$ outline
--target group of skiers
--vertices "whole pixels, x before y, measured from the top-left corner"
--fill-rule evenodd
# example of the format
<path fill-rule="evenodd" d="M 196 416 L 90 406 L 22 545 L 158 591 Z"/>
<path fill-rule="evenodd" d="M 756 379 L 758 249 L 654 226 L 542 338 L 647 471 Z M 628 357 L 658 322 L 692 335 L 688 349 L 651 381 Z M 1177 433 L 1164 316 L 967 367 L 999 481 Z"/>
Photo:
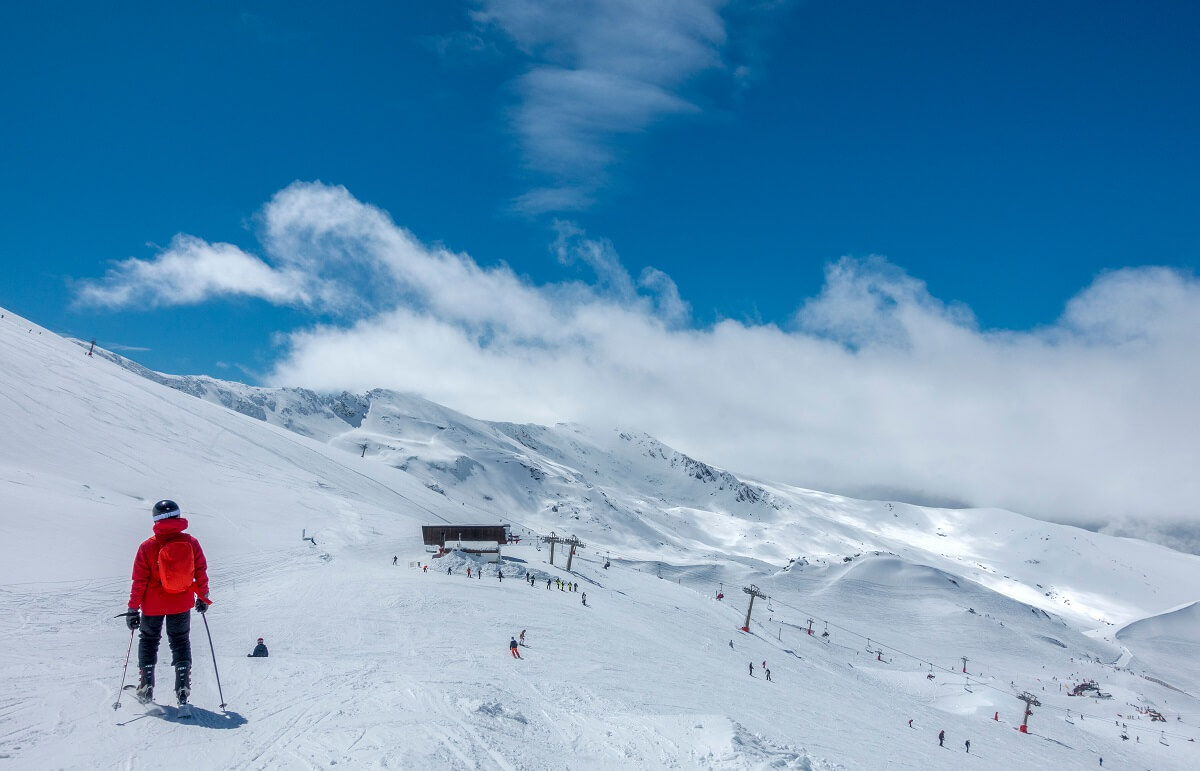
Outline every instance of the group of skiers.
<path fill-rule="evenodd" d="M 944 747 L 945 733 L 944 729 L 939 731 L 938 736 L 939 747 Z M 965 741 L 965 750 L 968 754 L 970 751 L 970 747 L 971 743 L 969 739 Z M 912 721 L 910 718 L 909 723 L 909 727 L 912 728 Z"/>
<path fill-rule="evenodd" d="M 762 668 L 765 674 L 765 678 L 768 682 L 772 681 L 770 670 L 767 668 L 765 660 L 762 663 Z M 749 674 L 752 678 L 754 675 L 754 665 L 752 661 L 749 664 Z M 732 641 L 730 641 L 730 646 L 732 649 Z"/>
<path fill-rule="evenodd" d="M 518 637 L 514 637 L 511 639 L 509 644 L 510 652 L 513 658 L 521 659 L 522 657 L 519 651 L 519 646 L 525 646 L 525 640 L 526 630 L 521 630 L 518 643 Z"/>
<path fill-rule="evenodd" d="M 164 627 L 171 653 L 171 666 L 174 673 L 174 694 L 181 708 L 187 705 L 191 690 L 191 669 L 192 661 L 190 641 L 191 610 L 204 614 L 211 604 L 206 559 L 198 540 L 186 532 L 188 523 L 175 501 L 163 499 L 152 506 L 153 535 L 140 544 L 134 558 L 131 588 L 126 611 L 121 615 L 131 633 L 140 632 L 138 648 L 138 680 L 134 697 L 143 704 L 153 700 L 158 652 Z M 247 657 L 268 657 L 268 651 L 263 638 L 258 638 L 256 646 Z"/>
<path fill-rule="evenodd" d="M 576 582 L 564 581 L 560 578 L 546 577 L 546 587 L 549 591 L 555 585 L 562 591 L 569 592 L 577 592 L 580 585 Z M 470 578 L 475 577 L 482 579 L 482 569 L 466 566 L 466 576 Z M 536 577 L 531 571 L 526 571 L 524 579 L 531 587 L 535 586 Z M 497 577 L 502 583 L 503 579 L 502 568 L 497 567 Z M 581 599 L 583 605 L 587 606 L 586 592 L 583 592 Z M 453 566 L 447 566 L 447 575 L 453 575 Z M 392 564 L 396 564 L 398 558 L 394 556 Z M 427 571 L 429 566 L 425 565 L 423 569 Z"/>
<path fill-rule="evenodd" d="M 578 589 L 578 583 L 574 582 L 567 582 L 563 581 L 559 578 L 547 579 L 547 589 L 551 588 L 552 579 L 554 584 L 561 590 L 559 591 L 576 592 Z"/>
<path fill-rule="evenodd" d="M 565 581 L 559 578 L 553 578 L 547 577 L 545 586 L 549 590 L 552 586 L 556 586 L 562 591 L 577 592 L 579 588 L 578 583 Z M 522 658 L 519 652 L 517 638 L 513 637 L 510 641 L 509 648 L 511 656 L 518 659 Z M 469 566 L 466 569 L 466 576 L 470 578 L 475 577 L 482 578 L 482 569 Z M 523 578 L 531 587 L 535 586 L 537 579 L 533 573 L 527 570 Z M 581 603 L 587 607 L 587 595 L 585 591 L 581 595 Z M 500 567 L 497 567 L 497 576 L 502 582 L 503 573 Z M 520 633 L 520 645 L 524 645 L 525 630 Z M 447 575 L 453 575 L 453 566 L 447 566 Z M 397 564 L 398 556 L 394 556 L 393 565 Z M 428 564 L 423 569 L 428 571 Z M 768 671 L 767 680 L 771 679 Z"/>
<path fill-rule="evenodd" d="M 469 566 L 466 569 L 466 578 L 476 578 L 481 580 L 483 577 L 483 572 L 482 568 L 473 568 Z M 501 583 L 504 577 L 502 570 L 498 567 L 496 576 Z M 447 566 L 447 575 L 453 575 L 453 566 Z M 428 571 L 428 565 L 424 565 L 423 569 L 424 573 Z"/>

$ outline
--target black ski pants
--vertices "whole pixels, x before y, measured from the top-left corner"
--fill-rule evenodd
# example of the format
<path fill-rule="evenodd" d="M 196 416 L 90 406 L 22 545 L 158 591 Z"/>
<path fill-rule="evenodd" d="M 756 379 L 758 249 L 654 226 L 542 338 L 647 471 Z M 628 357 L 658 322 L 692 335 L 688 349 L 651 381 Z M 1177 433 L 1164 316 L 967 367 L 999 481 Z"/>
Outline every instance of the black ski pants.
<path fill-rule="evenodd" d="M 139 626 L 140 632 L 138 664 L 139 668 L 156 664 L 159 646 L 165 619 L 166 632 L 172 655 L 172 667 L 191 664 L 190 641 L 190 623 L 191 613 L 190 609 L 182 613 L 153 616 L 142 615 Z"/>

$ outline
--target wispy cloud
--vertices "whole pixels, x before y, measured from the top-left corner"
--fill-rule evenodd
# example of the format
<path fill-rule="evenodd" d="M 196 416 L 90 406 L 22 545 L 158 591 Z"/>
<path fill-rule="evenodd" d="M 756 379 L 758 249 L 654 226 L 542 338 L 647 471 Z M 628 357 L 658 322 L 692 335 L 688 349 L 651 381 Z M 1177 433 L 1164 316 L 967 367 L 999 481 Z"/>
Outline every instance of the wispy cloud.
<path fill-rule="evenodd" d="M 942 302 L 919 280 L 882 258 L 840 259 L 827 267 L 824 290 L 799 307 L 792 322 L 783 326 L 729 320 L 698 329 L 669 275 L 650 268 L 635 282 L 622 267 L 614 245 L 561 222 L 552 248 L 562 261 L 591 267 L 596 279 L 535 285 L 502 264 L 486 268 L 470 256 L 423 244 L 379 209 L 357 201 L 344 188 L 298 183 L 280 192 L 263 211 L 265 267 L 306 291 L 259 293 L 274 303 L 326 297 L 355 312 L 342 323 L 292 330 L 269 381 L 326 390 L 388 388 L 415 391 L 480 418 L 544 422 L 575 421 L 643 429 L 700 458 L 762 478 L 853 494 L 879 492 L 1001 506 L 1061 521 L 1132 529 L 1130 522 L 1183 522 L 1200 494 L 1200 448 L 1194 437 L 1200 421 L 1200 283 L 1194 275 L 1163 268 L 1127 269 L 1102 274 L 1070 300 L 1058 322 L 1032 331 L 981 330 L 967 308 Z M 175 273 L 188 276 L 184 254 L 200 267 L 210 258 L 203 242 L 188 238 L 191 249 L 170 251 Z M 142 270 L 109 276 L 110 305 L 139 294 L 116 280 L 141 281 Z M 246 292 L 247 283 L 210 283 L 206 295 Z M 177 303 L 191 296 L 168 294 Z"/>
<path fill-rule="evenodd" d="M 721 55 L 728 42 L 722 0 L 669 0 L 661 3 L 638 0 L 481 0 L 473 16 L 480 36 L 504 35 L 528 61 L 528 69 L 511 84 L 517 100 L 511 122 L 522 149 L 524 164 L 536 181 L 535 187 L 517 199 L 516 207 L 529 212 L 576 210 L 589 205 L 618 155 L 621 137 L 641 133 L 665 118 L 700 111 L 684 91 L 699 74 L 729 67 Z M 748 3 L 738 16 L 775 14 L 780 7 L 773 3 Z M 747 79 L 736 65 L 730 75 L 730 84 Z M 738 44 L 738 51 L 755 47 L 750 39 Z M 752 29 L 752 25 L 740 23 L 738 29 Z"/>

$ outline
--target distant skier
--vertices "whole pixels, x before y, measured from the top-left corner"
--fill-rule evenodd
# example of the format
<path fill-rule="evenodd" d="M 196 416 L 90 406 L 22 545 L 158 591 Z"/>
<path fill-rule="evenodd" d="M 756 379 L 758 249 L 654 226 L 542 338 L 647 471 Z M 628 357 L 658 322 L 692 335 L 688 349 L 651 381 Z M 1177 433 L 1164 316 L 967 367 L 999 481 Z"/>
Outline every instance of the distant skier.
<path fill-rule="evenodd" d="M 749 673 L 752 678 L 754 675 L 754 669 L 753 662 L 749 662 Z"/>
<path fill-rule="evenodd" d="M 908 722 L 908 726 L 911 730 L 912 727 L 913 719 L 909 719 Z"/>
<path fill-rule="evenodd" d="M 471 567 L 468 566 L 466 572 L 468 578 L 472 578 L 472 571 Z"/>
<path fill-rule="evenodd" d="M 452 568 L 453 567 L 449 566 L 447 568 L 447 575 L 451 575 L 452 573 Z"/>
<path fill-rule="evenodd" d="M 397 565 L 398 561 L 398 556 L 394 556 L 393 559 L 393 565 Z"/>
<path fill-rule="evenodd" d="M 503 582 L 503 576 L 502 572 L 501 572 L 498 567 L 498 574 L 497 572 L 499 582 Z"/>
<path fill-rule="evenodd" d="M 518 643 L 515 637 L 510 641 L 510 650 L 512 657 L 519 659 L 522 658 L 519 652 L 518 647 Z"/>
<path fill-rule="evenodd" d="M 260 637 L 261 638 L 257 638 L 257 643 L 252 653 L 247 655 L 249 657 L 268 657 L 269 653 L 268 652 L 267 646 L 265 646 L 264 639 Z"/>
<path fill-rule="evenodd" d="M 524 646 L 526 630 L 522 630 L 520 633 L 519 637 L 519 641 L 522 646 L 523 644 Z"/>
<path fill-rule="evenodd" d="M 729 643 L 729 647 L 734 650 L 734 646 L 732 638 Z"/>
<path fill-rule="evenodd" d="M 970 745 L 971 743 L 969 739 L 965 741 L 965 748 L 967 753 L 971 752 L 970 751 Z"/>
<path fill-rule="evenodd" d="M 175 694 L 180 705 L 186 705 L 190 694 L 190 612 L 193 606 L 202 614 L 210 606 L 206 559 L 198 541 L 192 536 L 183 532 L 188 526 L 177 504 L 170 500 L 159 500 L 152 508 L 154 535 L 139 546 L 133 565 L 131 590 L 125 617 L 129 630 L 140 629 L 138 663 L 140 679 L 135 694 L 140 702 L 147 703 L 153 700 L 154 673 L 164 621 L 175 674 Z"/>
<path fill-rule="evenodd" d="M 765 667 L 765 663 L 764 665 L 765 677 L 766 681 L 770 682 L 771 680 L 771 673 L 769 669 Z"/>
<path fill-rule="evenodd" d="M 585 592 L 581 594 L 582 604 L 587 607 L 586 596 L 586 592 Z"/>
<path fill-rule="evenodd" d="M 944 746 L 945 731 L 940 729 L 938 736 L 939 746 Z"/>

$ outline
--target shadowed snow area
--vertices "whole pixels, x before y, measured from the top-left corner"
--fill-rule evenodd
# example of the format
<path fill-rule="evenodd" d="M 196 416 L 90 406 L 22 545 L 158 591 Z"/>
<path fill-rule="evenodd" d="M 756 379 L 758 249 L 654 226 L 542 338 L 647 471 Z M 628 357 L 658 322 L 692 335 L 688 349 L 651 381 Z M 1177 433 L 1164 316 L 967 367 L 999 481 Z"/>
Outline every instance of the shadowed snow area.
<path fill-rule="evenodd" d="M 1178 609 L 1131 623 L 1115 633 L 1119 642 L 1134 652 L 1131 662 L 1132 666 L 1166 674 L 1160 676 L 1172 686 L 1193 695 L 1200 695 L 1200 682 L 1196 670 L 1174 666 L 1172 662 L 1180 660 L 1193 661 L 1200 660 L 1200 603 L 1191 603 Z"/>
<path fill-rule="evenodd" d="M 154 373 L 103 350 L 95 354 L 5 310 L 0 323 L 0 624 L 0 768 L 767 769 L 1097 768 L 1195 769 L 1200 717 L 1200 558 L 1139 541 L 1109 537 L 993 509 L 950 510 L 854 499 L 739 477 L 682 454 L 633 427 L 537 426 L 477 421 L 415 396 L 384 391 L 329 395 Z M 115 711 L 129 634 L 122 623 L 134 551 L 151 532 L 150 505 L 167 497 L 177 500 L 208 557 L 214 604 L 207 615 L 221 686 L 201 618 L 192 614 L 194 719 L 180 719 L 159 683 L 161 710 L 151 714 L 125 691 Z M 423 548 L 420 525 L 507 524 L 521 543 L 505 545 L 500 564 L 457 551 L 437 558 Z M 584 542 L 566 570 L 568 554 L 536 539 L 552 533 Z M 1019 733 L 1026 692 L 1036 697 L 1027 734 Z M 258 637 L 266 638 L 269 659 L 246 658 Z M 508 655 L 508 641 L 524 630 L 520 661 Z M 758 589 L 748 633 L 742 632 L 752 585 Z M 1069 695 L 1084 680 L 1098 684 L 1084 696 Z"/>

